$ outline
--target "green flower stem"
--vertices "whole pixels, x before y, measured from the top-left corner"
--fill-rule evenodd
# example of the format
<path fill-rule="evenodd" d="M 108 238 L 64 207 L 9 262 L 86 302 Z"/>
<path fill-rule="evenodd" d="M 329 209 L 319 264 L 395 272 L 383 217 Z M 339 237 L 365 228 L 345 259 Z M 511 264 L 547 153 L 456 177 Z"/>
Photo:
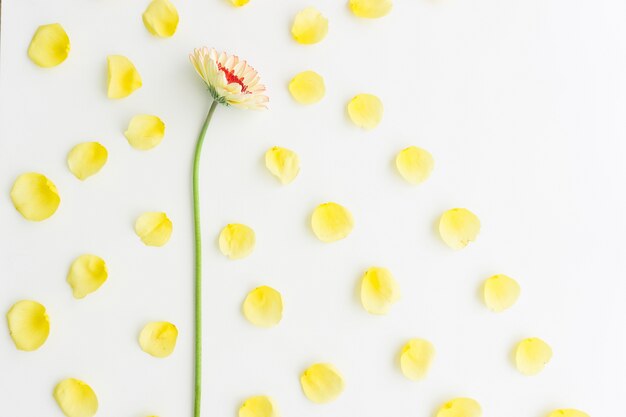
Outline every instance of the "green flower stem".
<path fill-rule="evenodd" d="M 194 154 L 193 169 L 193 202 L 195 249 L 195 292 L 194 296 L 195 302 L 195 342 L 194 395 L 194 417 L 200 417 L 201 401 L 202 356 L 202 255 L 201 232 L 200 217 L 199 194 L 199 169 L 201 152 L 206 132 L 218 103 L 217 101 L 213 101 L 207 115 L 198 138 Z"/>

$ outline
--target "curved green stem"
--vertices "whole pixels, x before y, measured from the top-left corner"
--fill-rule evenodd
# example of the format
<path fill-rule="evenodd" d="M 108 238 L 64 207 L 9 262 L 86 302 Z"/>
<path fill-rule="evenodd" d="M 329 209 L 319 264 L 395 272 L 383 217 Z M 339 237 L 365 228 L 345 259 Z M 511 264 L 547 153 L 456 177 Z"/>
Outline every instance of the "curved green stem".
<path fill-rule="evenodd" d="M 195 247 L 195 287 L 194 291 L 195 307 L 195 341 L 194 390 L 194 417 L 200 417 L 201 401 L 202 353 L 202 252 L 199 197 L 199 173 L 200 157 L 203 144 L 207 129 L 217 105 L 217 101 L 213 101 L 207 115 L 198 138 L 194 155 L 192 184 L 193 182 L 193 203 L 194 225 Z"/>

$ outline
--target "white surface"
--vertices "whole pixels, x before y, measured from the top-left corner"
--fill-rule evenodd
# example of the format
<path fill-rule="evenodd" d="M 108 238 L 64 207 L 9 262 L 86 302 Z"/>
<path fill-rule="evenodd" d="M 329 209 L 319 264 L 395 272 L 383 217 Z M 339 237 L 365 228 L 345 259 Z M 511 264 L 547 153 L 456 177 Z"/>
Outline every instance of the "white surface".
<path fill-rule="evenodd" d="M 165 40 L 150 37 L 140 19 L 147 1 L 4 0 L 2 14 L 0 172 L 0 311 L 22 298 L 37 299 L 48 307 L 53 327 L 45 347 L 34 353 L 17 352 L 5 328 L 0 333 L 0 416 L 62 416 L 51 395 L 54 385 L 65 376 L 83 378 L 98 392 L 101 417 L 182 417 L 191 415 L 192 357 L 192 233 L 190 195 L 191 152 L 209 101 L 187 59 L 187 52 L 204 44 L 239 54 L 258 68 L 271 96 L 271 111 L 258 113 L 219 108 L 208 134 L 202 170 L 204 253 L 204 416 L 234 416 L 241 401 L 254 394 L 273 395 L 285 417 L 432 416 L 440 403 L 456 396 L 472 396 L 482 403 L 485 417 L 542 417 L 555 407 L 578 407 L 594 417 L 611 416 L 626 392 L 624 279 L 626 84 L 625 25 L 626 3 L 619 0 L 484 0 L 462 1 L 397 0 L 391 16 L 373 22 L 352 17 L 344 1 L 256 0 L 238 10 L 221 0 L 175 1 L 182 19 L 175 37 Z M 54 217 L 40 224 L 25 222 L 12 206 L 8 193 L 15 177 L 26 170 L 46 173 L 58 186 L 63 202 Z M 389 267 L 401 285 L 404 297 L 385 318 L 367 315 L 354 294 L 360 274 L 372 264 Z M 62 22 L 73 42 L 69 59 L 56 69 L 43 70 L 30 63 L 25 52 L 37 25 Z M 434 225 L 441 212 L 460 205 L 478 213 L 484 225 L 477 243 L 462 252 L 449 251 L 436 236 Z M 313 361 L 330 361 L 343 372 L 348 388 L 337 402 L 321 406 L 310 403 L 300 392 L 299 373 Z M 263 283 L 281 290 L 286 305 L 283 323 L 265 331 L 247 324 L 239 309 L 246 292 Z M 336 244 L 321 244 L 307 226 L 313 207 L 334 200 L 352 209 L 357 225 L 351 237 Z M 107 259 L 111 274 L 104 287 L 84 300 L 74 300 L 64 275 L 75 256 L 89 251 Z M 417 384 L 404 379 L 393 362 L 399 348 L 410 337 L 425 337 L 435 344 L 438 355 L 428 378 Z M 135 63 L 143 78 L 144 87 L 121 102 L 105 98 L 106 54 L 124 54 Z M 506 273 L 521 282 L 522 296 L 514 309 L 499 315 L 486 311 L 478 295 L 481 280 L 495 273 Z M 522 377 L 508 357 L 516 341 L 527 336 L 541 336 L 553 346 L 554 359 L 539 377 Z M 413 144 L 431 150 L 437 162 L 433 177 L 419 188 L 406 185 L 392 168 L 396 151 Z M 80 184 L 65 167 L 66 153 L 78 142 L 96 139 L 109 148 L 109 162 L 100 174 Z M 147 320 L 172 320 L 181 331 L 177 348 L 170 358 L 159 361 L 141 352 L 136 341 L 139 330 Z M 167 124 L 167 137 L 157 149 L 144 153 L 131 149 L 121 133 L 135 113 L 157 113 Z M 219 254 L 215 237 L 228 221 L 252 225 L 258 237 L 257 250 L 247 259 L 232 263 Z M 160 249 L 144 247 L 131 230 L 134 219 L 144 210 L 166 210 L 176 227 L 169 245 Z M 316 46 L 300 46 L 290 39 L 289 28 L 296 11 L 313 3 L 330 19 L 329 37 Z M 385 117 L 378 129 L 367 133 L 352 126 L 345 115 L 346 101 L 359 92 L 376 93 L 385 103 Z M 274 144 L 292 148 L 302 156 L 302 173 L 294 183 L 283 188 L 263 167 L 263 153 Z M 304 108 L 293 103 L 285 86 L 293 75 L 310 68 L 324 75 L 328 93 L 321 104 Z"/>

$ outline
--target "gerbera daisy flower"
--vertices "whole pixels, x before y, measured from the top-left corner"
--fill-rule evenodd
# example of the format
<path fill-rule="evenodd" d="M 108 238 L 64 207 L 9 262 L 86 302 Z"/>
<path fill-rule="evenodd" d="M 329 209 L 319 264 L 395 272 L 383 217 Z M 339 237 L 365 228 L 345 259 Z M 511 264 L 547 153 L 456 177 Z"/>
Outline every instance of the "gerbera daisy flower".
<path fill-rule="evenodd" d="M 190 56 L 190 60 L 196 70 L 207 86 L 212 98 L 217 102 L 229 106 L 233 106 L 238 108 L 259 110 L 266 109 L 269 98 L 264 94 L 266 90 L 265 86 L 260 83 L 260 78 L 256 70 L 245 61 L 234 55 L 229 55 L 224 52 L 219 53 L 213 48 L 202 47 L 194 50 Z"/>

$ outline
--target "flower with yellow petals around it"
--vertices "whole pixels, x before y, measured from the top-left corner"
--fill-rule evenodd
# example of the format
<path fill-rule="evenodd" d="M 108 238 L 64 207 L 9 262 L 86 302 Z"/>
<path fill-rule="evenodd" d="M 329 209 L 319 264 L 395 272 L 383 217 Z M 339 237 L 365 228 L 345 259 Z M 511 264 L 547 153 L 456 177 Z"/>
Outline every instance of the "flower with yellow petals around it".
<path fill-rule="evenodd" d="M 531 376 L 539 373 L 543 370 L 545 366 L 552 358 L 552 348 L 545 342 L 538 338 L 527 338 L 518 343 L 515 350 L 515 360 L 516 366 L 519 372 L 525 375 Z"/>
<path fill-rule="evenodd" d="M 124 134 L 127 139 L 129 144 L 134 148 L 138 150 L 149 150 L 160 144 L 165 134 L 165 124 L 159 117 L 152 115 L 141 114 L 133 117 L 129 123 L 128 127 Z"/>
<path fill-rule="evenodd" d="M 26 219 L 32 221 L 42 221 L 52 216 L 56 211 L 60 203 L 60 198 L 55 184 L 45 176 L 41 174 L 32 172 L 20 175 L 14 183 L 10 193 L 11 199 L 17 211 Z"/>
<path fill-rule="evenodd" d="M 108 98 L 115 99 L 125 98 L 142 86 L 142 78 L 132 62 L 124 56 L 118 55 L 111 55 L 107 57 L 108 70 L 107 87 L 107 94 Z"/>
<path fill-rule="evenodd" d="M 288 87 L 289 91 L 296 102 L 307 105 L 319 102 L 325 96 L 325 85 L 323 77 L 314 71 L 305 71 L 296 75 L 290 82 Z"/>
<path fill-rule="evenodd" d="M 80 256 L 73 261 L 67 276 L 67 283 L 71 286 L 74 298 L 81 299 L 97 290 L 108 279 L 108 271 L 105 261 L 96 255 L 86 254 Z"/>
<path fill-rule="evenodd" d="M 318 239 L 324 242 L 334 242 L 346 238 L 352 232 L 354 225 L 354 221 L 351 213 L 344 207 L 336 203 L 328 202 L 319 205 L 313 213 L 311 220 L 311 225 L 314 233 Z"/>
<path fill-rule="evenodd" d="M 70 170 L 75 177 L 82 181 L 95 174 L 98 173 L 107 161 L 108 155 L 107 149 L 98 142 L 85 142 L 74 146 L 68 155 L 67 159 L 67 163 Z"/>
<path fill-rule="evenodd" d="M 497 274 L 485 280 L 483 288 L 483 295 L 485 303 L 489 309 L 495 312 L 501 312 L 513 306 L 517 300 L 520 294 L 520 286 L 514 279 L 502 274 Z"/>
<path fill-rule="evenodd" d="M 347 108 L 350 119 L 357 126 L 368 130 L 375 129 L 382 120 L 384 109 L 381 100 L 376 96 L 369 94 L 359 94 L 352 99 L 348 104 Z"/>
<path fill-rule="evenodd" d="M 265 396 L 255 396 L 247 399 L 244 402 L 241 406 L 238 413 L 238 417 L 280 417 L 279 412 L 272 398 Z"/>
<path fill-rule="evenodd" d="M 32 39 L 28 49 L 28 55 L 32 62 L 41 67 L 47 68 L 56 66 L 63 62 L 68 56 L 70 49 L 70 41 L 68 36 L 63 27 L 57 23 L 39 26 Z"/>
<path fill-rule="evenodd" d="M 213 99 L 219 103 L 244 109 L 262 110 L 267 108 L 269 98 L 264 94 L 266 90 L 265 86 L 260 83 L 260 77 L 255 69 L 244 60 L 240 60 L 236 55 L 229 55 L 224 52 L 219 53 L 214 49 L 204 48 L 194 50 L 190 56 L 190 60 L 199 76 L 203 79 Z"/>
<path fill-rule="evenodd" d="M 403 347 L 400 354 L 400 365 L 402 373 L 409 379 L 416 381 L 424 378 L 427 374 L 435 355 L 435 348 L 429 341 L 415 338 L 408 341 Z"/>
<path fill-rule="evenodd" d="M 482 409 L 479 403 L 473 399 L 469 398 L 455 398 L 443 404 L 439 409 L 435 417 L 480 417 L 482 414 Z"/>
<path fill-rule="evenodd" d="M 178 334 L 178 330 L 174 324 L 167 322 L 150 322 L 141 330 L 139 337 L 139 343 L 142 350 L 152 356 L 159 358 L 164 358 L 168 356 L 173 352 L 176 345 Z"/>
<path fill-rule="evenodd" d="M 312 7 L 308 7 L 299 12 L 294 19 L 291 31 L 293 37 L 299 44 L 314 44 L 319 42 L 324 39 L 328 31 L 328 20 L 316 9 Z"/>
<path fill-rule="evenodd" d="M 327 403 L 333 401 L 343 392 L 345 384 L 343 378 L 337 369 L 332 365 L 325 363 L 319 363 L 311 366 L 303 372 L 300 380 L 303 391 L 306 397 L 313 402 L 318 404 Z"/>
<path fill-rule="evenodd" d="M 396 166 L 401 176 L 408 182 L 415 185 L 422 183 L 429 178 L 434 166 L 434 161 L 432 155 L 426 150 L 413 146 L 411 146 L 399 152 L 396 158 Z"/>
<path fill-rule="evenodd" d="M 475 241 L 480 230 L 481 225 L 480 221 L 476 215 L 470 211 L 464 208 L 455 208 L 447 211 L 441 216 L 439 223 L 439 232 L 441 237 L 446 244 L 453 249 L 457 250 L 465 248 L 470 242 Z"/>
<path fill-rule="evenodd" d="M 298 156 L 294 151 L 276 146 L 268 150 L 265 155 L 265 160 L 266 168 L 276 177 L 280 180 L 282 184 L 289 184 L 296 178 L 300 170 L 300 161 Z"/>
<path fill-rule="evenodd" d="M 229 1 L 233 6 L 237 7 L 241 7 L 249 3 L 250 0 L 229 0 Z"/>
<path fill-rule="evenodd" d="M 368 313 L 378 315 L 383 315 L 387 314 L 392 305 L 400 299 L 400 290 L 398 285 L 390 271 L 385 268 L 379 267 L 371 267 L 364 274 L 361 281 L 360 296 L 363 307 Z"/>
<path fill-rule="evenodd" d="M 53 395 L 58 405 L 66 417 L 92 417 L 97 413 L 98 407 L 98 400 L 96 395 L 92 388 L 83 381 L 73 378 L 68 378 L 57 384 L 54 390 Z"/>
<path fill-rule="evenodd" d="M 233 260 L 245 258 L 251 254 L 255 246 L 256 241 L 254 231 L 248 226 L 241 224 L 229 224 L 223 228 L 219 236 L 219 247 L 222 254 Z"/>
<path fill-rule="evenodd" d="M 551 412 L 548 416 L 549 417 L 588 417 L 590 416 L 586 413 L 575 409 L 559 409 Z"/>
<path fill-rule="evenodd" d="M 36 350 L 44 344 L 48 337 L 50 328 L 49 319 L 45 307 L 36 301 L 23 300 L 14 304 L 8 312 L 7 319 L 10 335 L 17 349 L 25 351 L 32 351 Z"/>
<path fill-rule="evenodd" d="M 387 15 L 392 9 L 392 0 L 349 0 L 349 7 L 355 16 L 363 18 L 379 18 Z"/>
<path fill-rule="evenodd" d="M 164 38 L 173 36 L 176 31 L 179 21 L 179 15 L 174 5 L 168 0 L 152 0 L 151 2 L 142 15 L 143 22 L 145 27 L 152 35 Z"/>
<path fill-rule="evenodd" d="M 169 240 L 172 234 L 173 226 L 171 221 L 164 212 L 145 212 L 136 220 L 134 228 L 137 235 L 146 246 L 152 246 L 159 247 L 165 245 Z"/>
<path fill-rule="evenodd" d="M 282 295 L 276 290 L 267 286 L 261 286 L 251 291 L 245 299 L 242 308 L 244 315 L 249 322 L 260 327 L 271 327 L 276 325 L 282 320 L 283 306 Z"/>

